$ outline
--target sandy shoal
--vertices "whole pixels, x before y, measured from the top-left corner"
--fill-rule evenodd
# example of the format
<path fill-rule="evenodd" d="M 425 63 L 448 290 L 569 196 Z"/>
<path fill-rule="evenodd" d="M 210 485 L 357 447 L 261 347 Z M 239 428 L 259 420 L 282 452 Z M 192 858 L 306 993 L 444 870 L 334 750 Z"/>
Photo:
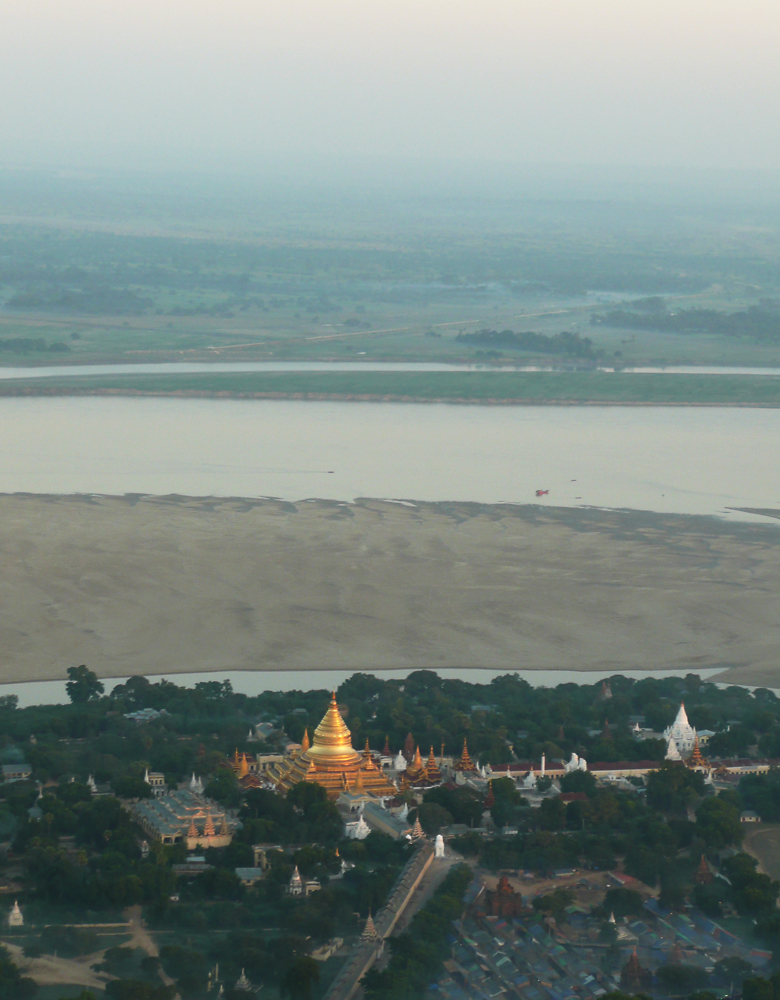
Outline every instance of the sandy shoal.
<path fill-rule="evenodd" d="M 0 495 L 0 680 L 9 681 L 61 679 L 70 665 L 85 663 L 101 676 L 249 669 L 475 667 L 538 669 L 725 669 L 731 682 L 780 686 L 779 648 L 780 524 L 730 524 L 715 518 L 456 503 L 404 505 L 370 499 L 352 503 L 160 497 L 17 496 Z"/>

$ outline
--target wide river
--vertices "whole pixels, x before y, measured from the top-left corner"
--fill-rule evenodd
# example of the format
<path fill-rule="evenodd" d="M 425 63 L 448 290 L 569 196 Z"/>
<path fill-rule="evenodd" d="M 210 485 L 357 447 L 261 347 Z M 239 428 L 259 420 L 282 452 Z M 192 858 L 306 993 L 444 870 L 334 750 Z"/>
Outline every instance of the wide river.
<path fill-rule="evenodd" d="M 20 398 L 0 398 L 0 492 L 272 496 L 293 500 L 315 497 L 341 500 L 368 497 L 432 501 L 448 500 L 608 507 L 748 517 L 727 512 L 728 507 L 780 507 L 780 410 L 713 408 L 473 406 L 253 400 L 88 397 Z M 550 492 L 536 499 L 536 489 Z"/>

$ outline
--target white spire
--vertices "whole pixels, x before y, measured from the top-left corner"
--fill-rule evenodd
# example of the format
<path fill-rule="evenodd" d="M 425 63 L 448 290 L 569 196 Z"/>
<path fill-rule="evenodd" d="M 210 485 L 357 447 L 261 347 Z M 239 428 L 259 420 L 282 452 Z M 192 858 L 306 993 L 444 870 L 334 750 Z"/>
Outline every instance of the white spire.
<path fill-rule="evenodd" d="M 21 927 L 24 923 L 23 916 L 16 900 L 9 916 L 8 921 L 10 927 Z"/>
<path fill-rule="evenodd" d="M 150 784 L 149 775 L 148 767 L 145 771 L 144 780 L 145 783 Z"/>
<path fill-rule="evenodd" d="M 352 839 L 363 840 L 367 838 L 371 831 L 361 812 L 357 823 L 352 833 Z"/>
<path fill-rule="evenodd" d="M 685 710 L 684 703 L 681 703 L 679 711 L 674 724 L 676 726 L 689 727 L 689 721 Z"/>
<path fill-rule="evenodd" d="M 667 748 L 665 756 L 665 760 L 681 760 L 681 756 L 678 749 L 675 741 L 671 735 L 668 738 Z"/>

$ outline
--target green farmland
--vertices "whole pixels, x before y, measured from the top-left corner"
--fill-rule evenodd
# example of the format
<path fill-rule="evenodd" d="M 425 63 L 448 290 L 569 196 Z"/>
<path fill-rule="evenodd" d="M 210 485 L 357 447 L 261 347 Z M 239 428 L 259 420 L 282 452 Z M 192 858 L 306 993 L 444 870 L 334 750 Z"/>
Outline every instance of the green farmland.
<path fill-rule="evenodd" d="M 442 402 L 533 404 L 712 405 L 780 407 L 780 377 L 740 375 L 641 374 L 594 372 L 463 372 L 341 372 L 233 373 L 76 376 L 15 380 L 0 385 L 0 393 L 7 395 L 164 395 L 250 398 L 255 397 Z"/>

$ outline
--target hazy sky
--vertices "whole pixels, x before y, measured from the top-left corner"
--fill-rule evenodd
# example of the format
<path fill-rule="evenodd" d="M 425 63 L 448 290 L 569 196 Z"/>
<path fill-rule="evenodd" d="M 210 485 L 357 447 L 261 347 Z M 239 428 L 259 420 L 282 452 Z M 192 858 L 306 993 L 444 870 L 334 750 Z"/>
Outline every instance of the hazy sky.
<path fill-rule="evenodd" d="M 780 164 L 780 0 L 0 0 L 0 163 L 5 165 L 186 166 L 249 168 L 275 156 L 347 156 L 436 157 L 495 161 L 779 168 Z"/>

